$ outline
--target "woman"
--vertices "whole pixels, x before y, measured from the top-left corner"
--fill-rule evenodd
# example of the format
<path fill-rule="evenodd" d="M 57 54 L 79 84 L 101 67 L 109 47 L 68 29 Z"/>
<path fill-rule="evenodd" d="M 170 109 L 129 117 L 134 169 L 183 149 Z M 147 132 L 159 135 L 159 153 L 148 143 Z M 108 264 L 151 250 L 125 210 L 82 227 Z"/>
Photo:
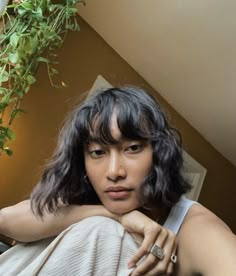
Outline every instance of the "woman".
<path fill-rule="evenodd" d="M 202 206 L 186 199 L 182 195 L 190 188 L 181 176 L 182 160 L 182 151 L 180 137 L 177 131 L 170 127 L 158 103 L 144 91 L 137 88 L 126 87 L 122 88 L 114 88 L 98 92 L 76 108 L 66 123 L 60 135 L 57 150 L 45 169 L 41 180 L 32 193 L 31 200 L 3 209 L 0 216 L 0 233 L 20 241 L 35 241 L 57 235 L 65 229 L 53 242 L 49 239 L 34 243 L 29 247 L 20 247 L 20 252 L 33 252 L 22 256 L 27 260 L 27 265 L 20 263 L 17 275 L 54 275 L 55 269 L 65 269 L 74 275 L 69 269 L 67 264 L 73 256 L 68 252 L 75 242 L 77 237 L 80 249 L 75 252 L 80 254 L 70 267 L 79 261 L 75 271 L 80 275 L 151 275 L 170 274 L 173 270 L 176 275 L 193 275 L 197 273 L 204 275 L 234 275 L 236 270 L 235 254 L 236 250 L 236 243 L 234 235 L 222 221 Z M 10 268 L 12 257 L 16 251 L 13 247 L 12 252 L 2 255 L 2 264 L 3 272 Z M 172 231 L 177 234 L 178 242 L 177 260 L 175 238 Z M 65 252 L 67 262 L 58 262 Z M 141 244 L 139 249 L 134 241 L 138 239 Z M 89 265 L 82 261 L 89 258 Z M 225 254 L 219 254 L 223 247 Z M 67 228 L 70 224 L 81 222 Z M 93 228 L 97 229 L 90 235 Z M 92 252 L 88 257 L 87 251 Z M 133 235 L 127 234 L 124 229 Z M 108 268 L 103 264 L 108 263 Z"/>

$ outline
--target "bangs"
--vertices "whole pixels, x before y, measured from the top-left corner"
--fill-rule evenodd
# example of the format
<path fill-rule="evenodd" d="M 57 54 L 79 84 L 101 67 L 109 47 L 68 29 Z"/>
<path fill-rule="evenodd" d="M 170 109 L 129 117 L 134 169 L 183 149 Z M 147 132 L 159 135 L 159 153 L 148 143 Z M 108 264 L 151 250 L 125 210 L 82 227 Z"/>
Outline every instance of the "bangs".
<path fill-rule="evenodd" d="M 116 94 L 109 94 L 109 98 L 104 95 L 97 95 L 101 97 L 94 97 L 94 103 L 86 107 L 84 116 L 82 116 L 84 120 L 82 124 L 79 122 L 80 133 L 83 138 L 83 142 L 87 144 L 92 141 L 104 144 L 114 144 L 118 143 L 120 139 L 115 139 L 112 135 L 111 129 L 112 123 L 112 117 L 115 116 L 116 118 L 116 122 L 122 138 L 134 140 L 150 140 L 152 131 L 151 123 L 150 117 L 149 119 L 146 112 L 144 112 L 143 107 L 136 101 L 130 101 L 130 98 L 122 91 L 118 94 L 116 89 Z"/>

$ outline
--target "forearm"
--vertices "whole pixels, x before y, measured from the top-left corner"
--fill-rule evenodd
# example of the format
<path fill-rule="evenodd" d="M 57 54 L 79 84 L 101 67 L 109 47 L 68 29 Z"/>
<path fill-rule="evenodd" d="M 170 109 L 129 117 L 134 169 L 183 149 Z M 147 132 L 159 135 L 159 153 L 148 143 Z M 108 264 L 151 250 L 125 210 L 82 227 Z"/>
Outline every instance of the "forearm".
<path fill-rule="evenodd" d="M 4 208 L 0 212 L 0 234 L 7 236 L 18 241 L 22 241 L 27 242 L 38 240 L 52 236 L 58 235 L 62 231 L 72 224 L 80 221 L 88 217 L 95 216 L 104 216 L 112 218 L 117 220 L 116 214 L 113 214 L 107 210 L 101 205 L 85 205 L 83 206 L 71 205 L 60 207 L 60 208 L 56 215 L 47 213 L 45 213 L 43 219 L 35 216 L 32 212 L 30 206 L 30 201 L 26 200 L 17 204 L 16 205 Z"/>

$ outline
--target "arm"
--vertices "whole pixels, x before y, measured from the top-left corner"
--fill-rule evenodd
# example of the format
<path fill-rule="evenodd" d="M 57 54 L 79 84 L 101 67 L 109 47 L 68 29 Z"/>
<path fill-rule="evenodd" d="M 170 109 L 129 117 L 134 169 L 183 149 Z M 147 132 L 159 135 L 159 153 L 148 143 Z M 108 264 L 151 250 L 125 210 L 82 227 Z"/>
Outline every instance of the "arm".
<path fill-rule="evenodd" d="M 152 220 L 143 214 L 137 211 L 133 211 L 127 214 L 118 216 L 110 212 L 101 205 L 89 205 L 79 206 L 75 205 L 61 206 L 60 209 L 56 215 L 46 213 L 43 219 L 35 217 L 30 208 L 30 201 L 27 200 L 10 207 L 5 208 L 0 211 L 0 233 L 4 235 L 19 241 L 28 242 L 50 237 L 58 234 L 72 224 L 92 216 L 103 216 L 111 218 L 120 222 L 128 232 L 139 235 L 141 245 L 136 254 L 130 259 L 130 267 L 134 267 L 141 258 L 147 255 L 148 257 L 133 271 L 132 275 L 156 275 L 157 272 L 166 271 L 170 272 L 174 269 L 171 263 L 170 265 L 170 255 L 176 251 L 175 235 Z M 160 261 L 151 254 L 148 254 L 154 242 L 164 248 L 166 253 L 164 260 Z M 150 270 L 149 274 L 145 273 Z"/>
<path fill-rule="evenodd" d="M 231 276 L 235 275 L 236 267 L 236 237 L 230 230 L 221 220 L 208 210 L 201 206 L 195 205 L 191 211 L 186 221 L 183 225 L 178 236 L 178 254 L 179 270 L 177 275 L 196 275 L 193 273 L 202 273 L 198 275 L 211 276 L 219 276 L 224 275 Z"/>
<path fill-rule="evenodd" d="M 75 205 L 61 206 L 59 210 L 56 215 L 45 213 L 43 219 L 37 217 L 32 213 L 29 200 L 26 200 L 13 206 L 7 207 L 0 210 L 0 234 L 1 234 L 21 242 L 28 242 L 38 240 L 49 237 L 57 235 L 62 231 L 72 224 L 80 221 L 88 217 L 99 215 L 108 217 L 117 220 L 117 216 L 106 209 L 101 205 L 91 205 L 81 206 Z"/>

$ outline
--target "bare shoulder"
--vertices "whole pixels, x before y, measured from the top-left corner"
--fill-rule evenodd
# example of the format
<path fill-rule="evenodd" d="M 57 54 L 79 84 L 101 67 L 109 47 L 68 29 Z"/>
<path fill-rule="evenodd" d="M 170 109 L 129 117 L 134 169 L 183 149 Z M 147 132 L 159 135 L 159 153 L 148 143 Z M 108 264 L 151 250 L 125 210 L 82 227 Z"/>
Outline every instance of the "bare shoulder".
<path fill-rule="evenodd" d="M 191 230 L 194 230 L 197 226 L 197 228 L 204 227 L 208 228 L 208 230 L 214 230 L 212 229 L 207 227 L 211 226 L 218 226 L 217 229 L 220 230 L 228 231 L 232 233 L 232 232 L 228 226 L 218 217 L 212 212 L 211 211 L 200 204 L 194 204 L 190 209 L 187 214 L 183 224 L 181 228 L 181 231 L 183 231 L 190 227 L 194 229 Z M 215 227 L 214 227 L 215 231 L 216 229 Z"/>
<path fill-rule="evenodd" d="M 227 276 L 235 275 L 236 267 L 236 237 L 225 223 L 209 210 L 201 205 L 195 204 L 190 208 L 178 235 L 178 241 L 179 271 L 178 275 L 194 275 L 194 273 L 201 273 L 200 275 L 208 276 L 229 275 Z"/>

